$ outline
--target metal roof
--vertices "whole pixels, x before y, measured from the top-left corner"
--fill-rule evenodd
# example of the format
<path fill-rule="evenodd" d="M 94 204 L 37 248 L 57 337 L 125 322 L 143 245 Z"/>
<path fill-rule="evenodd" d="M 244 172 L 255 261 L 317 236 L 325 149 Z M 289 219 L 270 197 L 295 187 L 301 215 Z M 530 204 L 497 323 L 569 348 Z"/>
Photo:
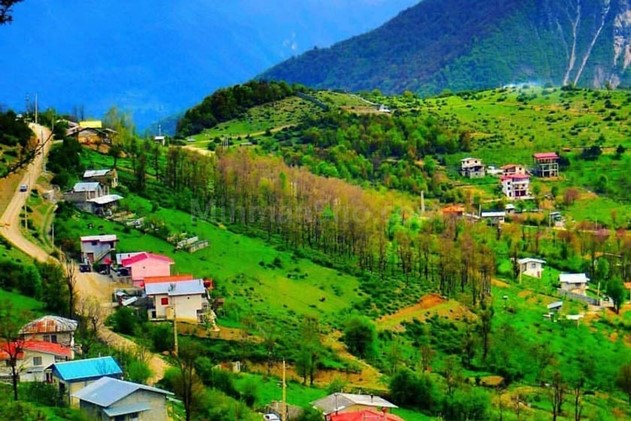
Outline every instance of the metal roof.
<path fill-rule="evenodd" d="M 335 393 L 313 402 L 312 403 L 313 406 L 323 411 L 325 415 L 356 405 L 369 407 L 388 408 L 397 408 L 397 406 L 386 400 L 378 396 L 342 393 Z"/>
<path fill-rule="evenodd" d="M 115 194 L 110 194 L 87 200 L 89 202 L 95 203 L 100 205 L 107 204 L 118 201 L 123 199 L 123 197 L 119 195 Z"/>
<path fill-rule="evenodd" d="M 78 322 L 74 320 L 56 316 L 47 315 L 32 321 L 23 326 L 18 333 L 27 335 L 29 334 L 52 333 L 74 332 L 77 328 Z"/>
<path fill-rule="evenodd" d="M 565 273 L 559 275 L 559 279 L 561 283 L 575 284 L 579 284 L 586 283 L 589 281 L 585 273 L 577 273 L 569 274 Z"/>
<path fill-rule="evenodd" d="M 78 192 L 95 191 L 99 189 L 100 183 L 98 182 L 79 182 L 74 185 L 73 190 L 74 192 Z"/>
<path fill-rule="evenodd" d="M 95 241 L 102 242 L 110 242 L 117 241 L 117 236 L 114 234 L 111 234 L 107 235 L 100 235 L 84 236 L 80 237 L 81 242 L 91 242 Z"/>
<path fill-rule="evenodd" d="M 122 375 L 122 371 L 120 367 L 111 356 L 56 363 L 52 365 L 53 371 L 60 379 L 67 381 L 79 380 L 109 376 L 118 376 Z"/>
<path fill-rule="evenodd" d="M 536 263 L 544 264 L 547 263 L 543 260 L 534 258 L 521 258 L 523 259 L 518 259 L 518 263 L 520 264 L 531 263 L 529 262 Z"/>
<path fill-rule="evenodd" d="M 108 407 L 137 391 L 141 390 L 168 395 L 172 395 L 172 393 L 164 390 L 136 383 L 129 382 L 107 377 L 103 377 L 98 380 L 73 394 L 73 396 L 83 401 L 89 402 L 102 407 Z"/>
<path fill-rule="evenodd" d="M 147 252 L 141 252 L 127 258 L 123 258 L 121 261 L 122 266 L 127 267 L 147 259 L 159 260 L 170 264 L 174 264 L 174 261 L 170 258 L 166 256 L 161 255 Z"/>
<path fill-rule="evenodd" d="M 488 217 L 492 218 L 493 217 L 505 217 L 506 213 L 503 211 L 491 211 L 487 212 L 482 212 L 480 216 L 483 218 Z"/>
<path fill-rule="evenodd" d="M 145 290 L 147 295 L 167 295 L 171 296 L 194 295 L 204 294 L 206 290 L 204 286 L 203 279 L 196 279 L 189 281 L 167 282 L 145 284 Z"/>
<path fill-rule="evenodd" d="M 132 404 L 116 406 L 111 408 L 104 408 L 103 411 L 106 415 L 110 417 L 114 417 L 146 411 L 151 409 L 151 406 L 147 403 L 135 403 L 137 404 Z"/>
<path fill-rule="evenodd" d="M 86 170 L 83 175 L 83 178 L 98 177 L 104 176 L 108 174 L 108 173 L 113 170 L 109 169 L 102 169 L 98 170 Z"/>
<path fill-rule="evenodd" d="M 548 310 L 549 309 L 552 309 L 559 308 L 563 306 L 563 301 L 557 301 L 547 305 Z"/>

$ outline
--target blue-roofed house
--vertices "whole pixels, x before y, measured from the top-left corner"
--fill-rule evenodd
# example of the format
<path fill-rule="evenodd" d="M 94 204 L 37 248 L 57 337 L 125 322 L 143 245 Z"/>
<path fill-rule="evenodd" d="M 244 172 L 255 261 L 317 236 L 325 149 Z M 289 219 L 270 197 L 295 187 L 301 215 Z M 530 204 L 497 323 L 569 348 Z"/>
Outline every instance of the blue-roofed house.
<path fill-rule="evenodd" d="M 72 395 L 88 385 L 104 377 L 110 377 L 118 379 L 122 378 L 123 373 L 121 368 L 111 356 L 105 357 L 77 360 L 52 364 L 47 370 L 47 379 L 58 387 L 61 395 L 67 397 L 72 406 L 76 406 L 78 401 L 70 398 Z"/>
<path fill-rule="evenodd" d="M 99 420 L 110 420 L 167 421 L 167 396 L 174 395 L 170 392 L 148 386 L 107 377 L 103 377 L 75 393 L 71 396 L 79 401 L 79 407 L 90 419 Z"/>

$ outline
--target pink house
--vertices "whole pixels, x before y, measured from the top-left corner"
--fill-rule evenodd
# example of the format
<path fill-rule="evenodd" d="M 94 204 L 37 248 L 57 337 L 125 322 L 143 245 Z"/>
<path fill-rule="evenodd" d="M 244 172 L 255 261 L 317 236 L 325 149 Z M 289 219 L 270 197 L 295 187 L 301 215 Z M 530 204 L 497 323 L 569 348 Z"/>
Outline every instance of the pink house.
<path fill-rule="evenodd" d="M 131 276 L 134 286 L 141 286 L 145 277 L 166 276 L 171 276 L 171 267 L 174 263 L 173 260 L 166 256 L 145 252 L 140 252 L 122 260 L 121 262 L 122 266 L 130 271 Z"/>

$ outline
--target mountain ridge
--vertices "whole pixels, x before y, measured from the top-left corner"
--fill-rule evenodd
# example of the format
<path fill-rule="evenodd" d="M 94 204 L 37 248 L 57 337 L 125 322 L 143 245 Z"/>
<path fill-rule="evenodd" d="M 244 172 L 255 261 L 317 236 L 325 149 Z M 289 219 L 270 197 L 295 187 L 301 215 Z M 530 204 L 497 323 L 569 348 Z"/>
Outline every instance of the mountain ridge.
<path fill-rule="evenodd" d="M 574 0 L 567 2 L 556 0 L 499 1 L 495 0 L 473 1 L 442 0 L 425 0 L 401 13 L 377 29 L 338 43 L 327 49 L 311 50 L 298 57 L 287 60 L 259 75 L 263 79 L 280 79 L 319 88 L 336 88 L 356 91 L 377 88 L 389 94 L 410 90 L 424 94 L 434 94 L 446 89 L 461 90 L 490 88 L 512 83 L 537 82 L 557 85 L 574 84 L 589 87 L 628 86 L 631 79 L 631 8 L 629 0 Z"/>

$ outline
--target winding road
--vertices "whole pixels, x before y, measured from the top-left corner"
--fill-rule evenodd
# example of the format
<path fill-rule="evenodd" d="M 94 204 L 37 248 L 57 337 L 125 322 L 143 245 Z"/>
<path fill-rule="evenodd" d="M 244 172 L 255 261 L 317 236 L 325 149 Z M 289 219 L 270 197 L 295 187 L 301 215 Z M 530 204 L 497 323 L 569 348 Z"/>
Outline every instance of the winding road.
<path fill-rule="evenodd" d="M 39 125 L 31 124 L 31 128 L 38 138 L 39 144 L 45 142 L 41 150 L 27 167 L 20 184 L 28 187 L 26 192 L 21 192 L 19 186 L 0 219 L 0 234 L 13 245 L 34 259 L 40 262 L 59 262 L 40 247 L 24 237 L 20 229 L 20 216 L 32 188 L 36 183 L 42 171 L 44 160 L 50 149 L 52 142 L 51 131 L 47 128 Z M 109 278 L 92 272 L 88 273 L 83 273 L 76 270 L 75 272 L 78 301 L 91 297 L 95 297 L 100 301 L 104 319 L 112 310 L 111 301 L 113 286 Z M 99 338 L 110 346 L 134 352 L 141 353 L 138 344 L 114 332 L 102 325 L 99 330 Z M 153 384 L 162 378 L 165 370 L 170 366 L 156 354 L 149 354 L 148 362 L 153 374 L 148 383 Z"/>

